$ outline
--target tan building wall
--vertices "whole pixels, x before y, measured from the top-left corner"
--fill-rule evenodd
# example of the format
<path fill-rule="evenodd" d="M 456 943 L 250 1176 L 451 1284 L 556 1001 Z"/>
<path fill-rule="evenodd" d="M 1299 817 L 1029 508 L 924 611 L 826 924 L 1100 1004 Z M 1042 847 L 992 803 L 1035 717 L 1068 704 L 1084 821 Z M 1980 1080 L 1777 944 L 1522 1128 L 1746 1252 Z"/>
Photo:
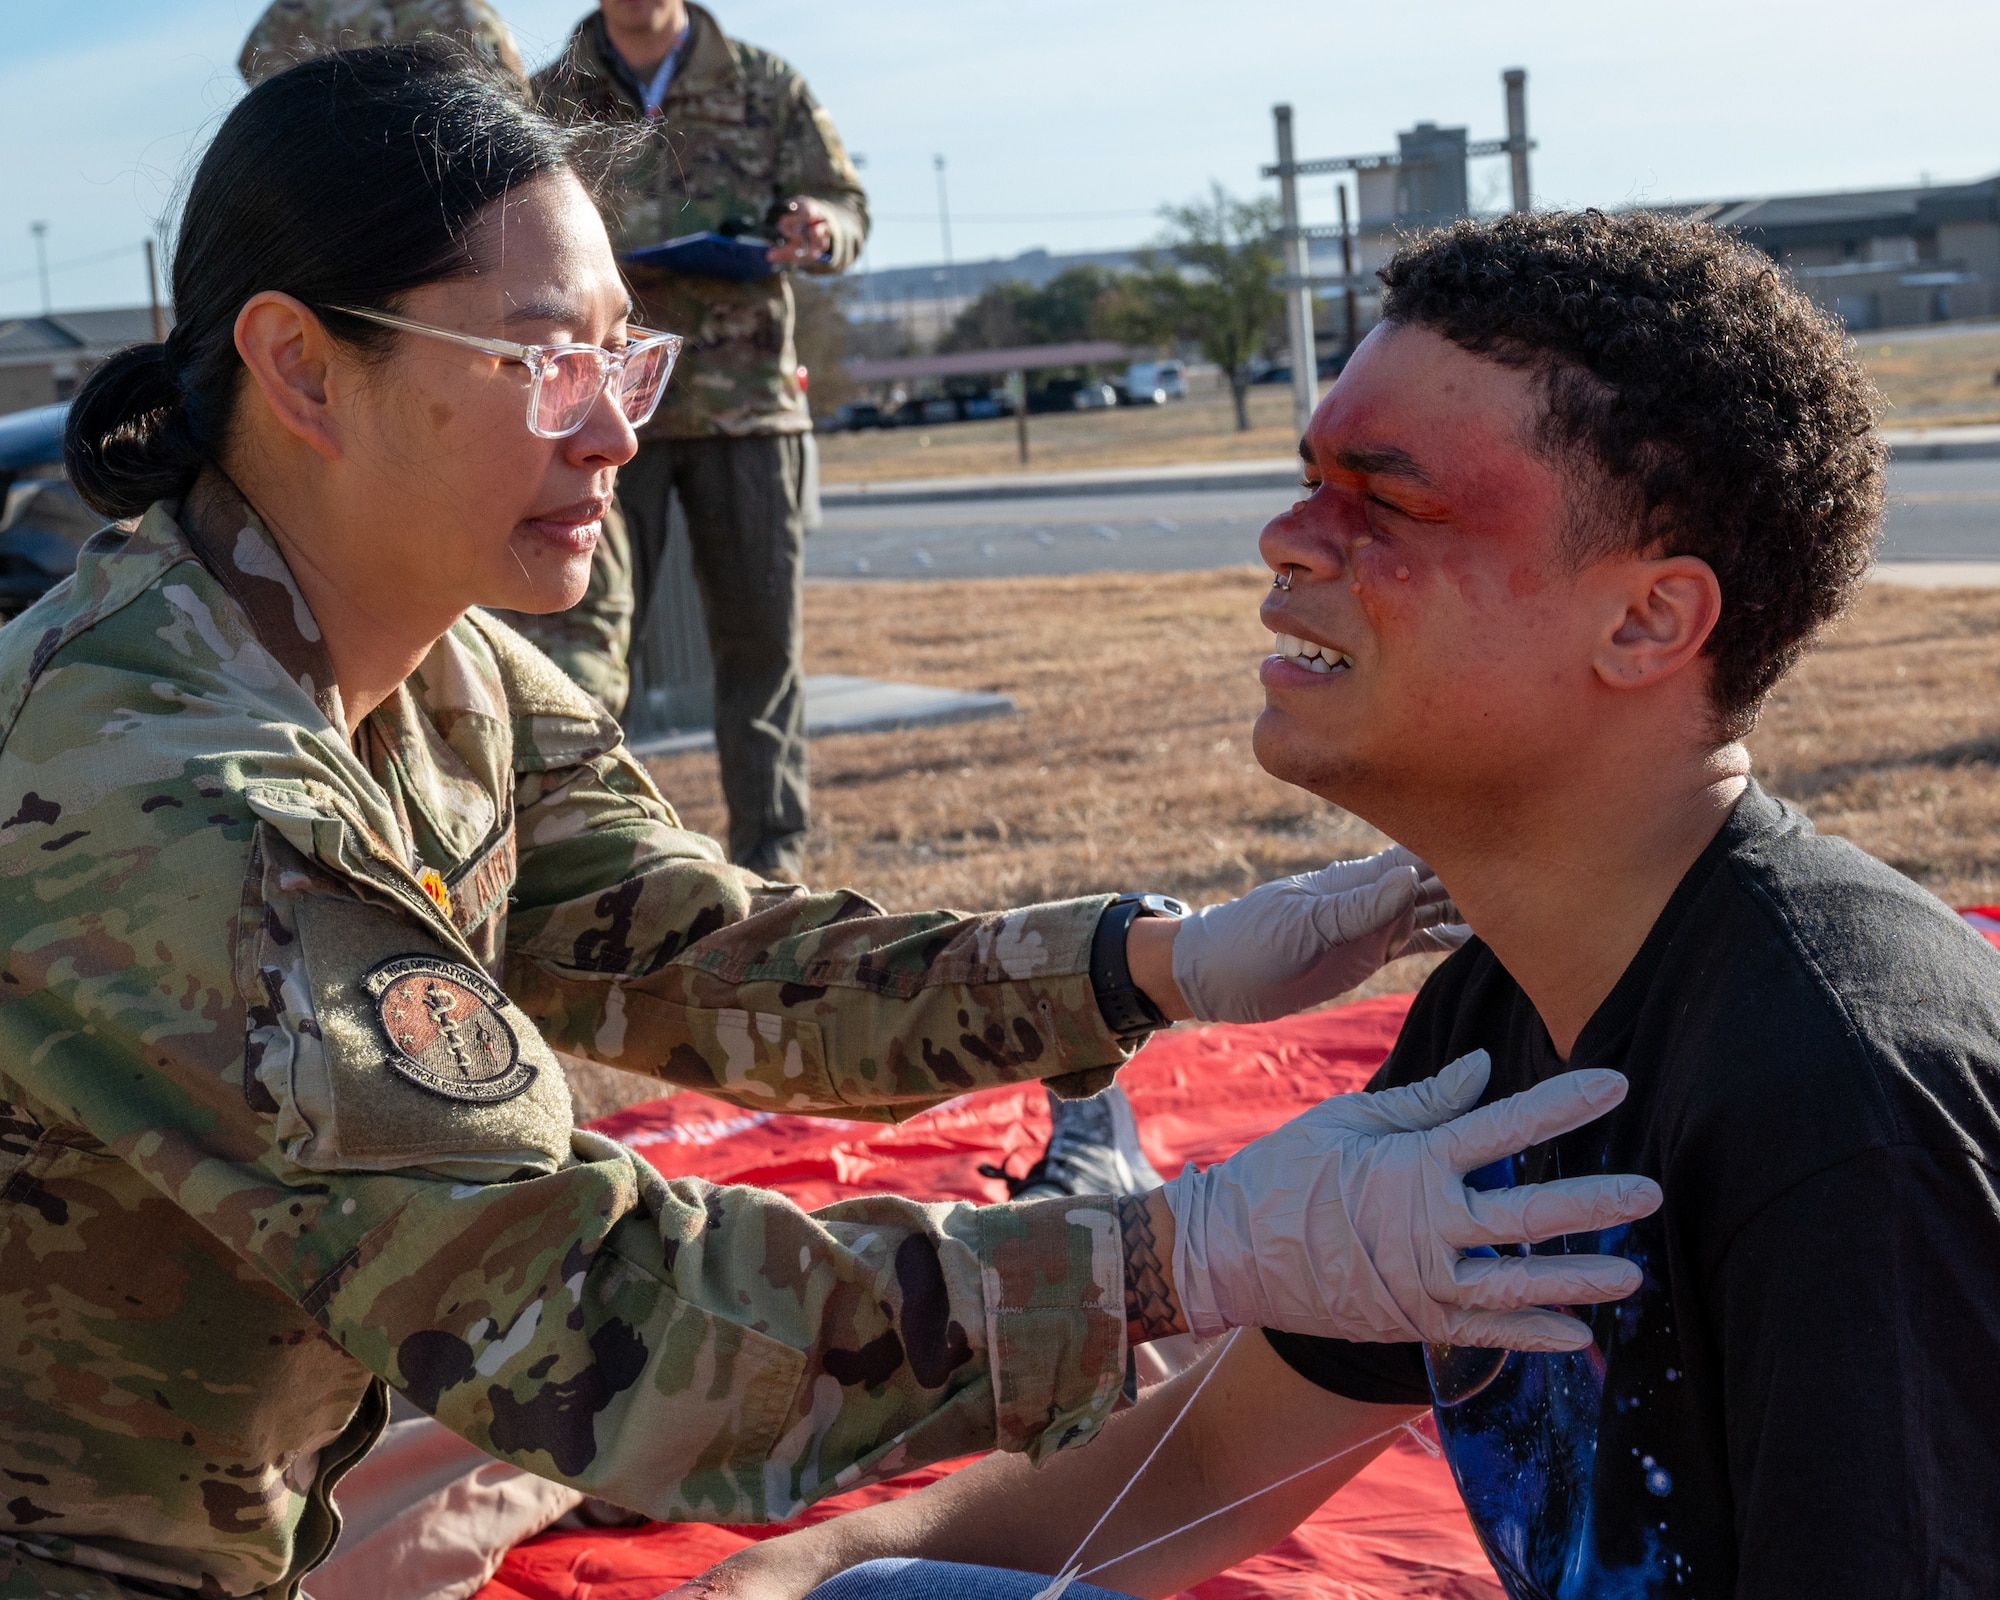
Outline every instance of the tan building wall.
<path fill-rule="evenodd" d="M 53 403 L 68 395 L 60 393 L 50 363 L 41 362 L 0 365 L 0 415 Z M 73 381 L 68 392 L 74 393 Z"/>
<path fill-rule="evenodd" d="M 1970 222 L 1966 223 L 1941 223 L 1937 230 L 1939 258 L 1962 260 L 1968 269 L 1990 280 L 2000 280 L 2000 222 Z"/>

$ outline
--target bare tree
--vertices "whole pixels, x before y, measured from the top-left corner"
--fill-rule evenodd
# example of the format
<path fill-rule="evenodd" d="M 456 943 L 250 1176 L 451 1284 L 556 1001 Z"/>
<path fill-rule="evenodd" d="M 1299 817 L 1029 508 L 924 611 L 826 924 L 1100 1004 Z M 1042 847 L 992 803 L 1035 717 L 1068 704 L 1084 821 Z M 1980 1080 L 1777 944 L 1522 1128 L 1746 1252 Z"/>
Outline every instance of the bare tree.
<path fill-rule="evenodd" d="M 1223 371 L 1230 386 L 1238 431 L 1248 431 L 1247 395 L 1253 360 L 1268 349 L 1282 324 L 1283 301 L 1275 281 L 1282 267 L 1274 233 L 1280 220 L 1275 200 L 1238 200 L 1216 184 L 1207 199 L 1161 209 L 1167 226 L 1159 245 L 1141 255 L 1141 271 L 1122 280 L 1114 319 L 1128 342 L 1193 342 Z"/>

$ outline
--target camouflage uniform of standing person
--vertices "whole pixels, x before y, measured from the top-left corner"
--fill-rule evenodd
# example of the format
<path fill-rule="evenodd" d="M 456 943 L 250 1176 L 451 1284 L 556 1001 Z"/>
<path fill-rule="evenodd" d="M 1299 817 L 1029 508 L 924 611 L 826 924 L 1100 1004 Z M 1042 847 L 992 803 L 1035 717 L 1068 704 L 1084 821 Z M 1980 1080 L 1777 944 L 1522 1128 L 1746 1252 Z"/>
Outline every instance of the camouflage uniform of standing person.
<path fill-rule="evenodd" d="M 404 41 L 430 34 L 458 41 L 486 63 L 524 81 L 528 74 L 509 29 L 487 0 L 275 0 L 253 26 L 240 53 L 237 66 L 246 83 L 253 87 L 297 62 L 329 52 Z"/>
<path fill-rule="evenodd" d="M 980 1086 L 1068 1076 L 1089 1088 L 1170 1017 L 1225 1014 L 1183 997 L 1218 991 L 1254 1015 L 1320 1002 L 1359 981 L 1449 912 L 1440 886 L 1405 859 L 1345 865 L 1179 919 L 1155 898 L 1095 896 L 1001 912 L 887 914 L 859 894 L 770 883 L 680 825 L 603 710 L 483 605 L 552 611 L 580 597 L 611 484 L 668 381 L 676 340 L 633 326 L 605 230 L 559 130 L 457 55 L 422 42 L 307 61 L 255 88 L 229 113 L 187 191 L 173 271 L 176 330 L 95 368 L 67 413 L 65 465 L 84 500 L 109 518 L 68 578 L 0 632 L 0 1532 L 0 1597 L 293 1596 L 339 1534 L 335 1489 L 385 1428 L 391 1390 L 482 1452 L 664 1520 L 781 1520 L 821 1496 L 928 1462 L 998 1447 L 1041 1455 L 1093 1438 L 1121 1392 L 1129 1345 L 1185 1326 L 1176 1283 L 1209 1284 L 1194 1305 L 1253 1306 L 1256 1275 L 1312 1259 L 1273 1325 L 1370 1339 L 1384 1314 L 1368 1283 L 1413 1283 L 1411 1315 L 1461 1294 L 1427 1222 L 1364 1228 L 1334 1188 L 1237 1242 L 1162 1192 L 976 1206 L 866 1197 L 810 1214 L 770 1191 L 663 1177 L 632 1149 L 573 1125 L 558 1049 L 713 1094 L 749 1110 L 895 1119 Z M 1355 1160 L 1426 1182 L 1414 1141 L 1371 1102 Z M 1282 1178 L 1297 1160 L 1281 1131 L 1188 1191 L 1243 1197 L 1242 1173 Z M 1590 1297 L 1483 1262 L 1482 1305 Z M 1450 1138 L 1485 1077 L 1460 1073 L 1417 1125 Z M 1195 1225 L 1214 1246 L 1188 1271 L 1161 1250 Z M 1289 1218 L 1331 1229 L 1302 1257 Z M 1550 1196 L 1555 1233 L 1583 1227 Z"/>
<path fill-rule="evenodd" d="M 250 87 L 299 62 L 329 52 L 432 36 L 447 38 L 467 48 L 482 61 L 526 85 L 527 72 L 507 24 L 486 0 L 275 0 L 252 27 L 239 56 L 239 71 Z M 538 646 L 614 716 L 621 714 L 628 692 L 633 603 L 630 545 L 622 514 L 614 505 L 607 517 L 589 589 L 578 606 L 546 618 L 501 611 L 502 619 L 531 632 Z"/>
<path fill-rule="evenodd" d="M 633 546 L 631 566 L 641 630 L 667 538 L 670 497 L 677 494 L 684 511 L 714 659 L 716 734 L 733 860 L 761 871 L 796 877 L 808 821 L 801 606 L 806 456 L 811 420 L 797 376 L 793 296 L 785 273 L 742 283 L 635 269 L 630 272 L 644 321 L 687 337 L 681 372 L 618 487 Z M 775 237 L 774 262 L 812 272 L 841 272 L 857 258 L 867 232 L 866 196 L 834 127 L 798 72 L 771 52 L 730 39 L 707 9 L 677 0 L 605 0 L 577 26 L 561 59 L 533 79 L 538 102 L 556 117 L 636 124 L 650 131 L 609 188 L 605 215 L 616 249 L 624 251 L 704 230 Z M 539 641 L 576 624 L 548 619 L 527 629 Z"/>

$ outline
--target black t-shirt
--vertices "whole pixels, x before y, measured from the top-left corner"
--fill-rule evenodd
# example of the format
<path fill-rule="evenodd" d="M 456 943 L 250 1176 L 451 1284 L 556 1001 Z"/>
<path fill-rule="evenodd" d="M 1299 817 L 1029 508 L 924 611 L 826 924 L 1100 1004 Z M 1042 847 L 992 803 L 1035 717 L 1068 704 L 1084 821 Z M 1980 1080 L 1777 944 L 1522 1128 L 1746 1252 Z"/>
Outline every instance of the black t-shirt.
<path fill-rule="evenodd" d="M 1313 1383 L 1360 1400 L 1432 1404 L 1448 1457 L 1478 1535 L 1514 1600 L 1607 1600 L 1657 1596 L 1947 1600 L 2000 1594 L 2000 956 L 1934 897 L 1752 787 L 1674 894 L 1635 959 L 1579 1037 L 1569 1065 L 1615 1067 L 1631 1080 L 1628 1100 L 1600 1121 L 1471 1177 L 1477 1188 L 1610 1171 L 1642 1172 L 1663 1182 L 1664 1208 L 1639 1224 L 1541 1247 L 1620 1254 L 1644 1268 L 1643 1288 L 1627 1301 L 1586 1310 L 1595 1345 L 1573 1356 L 1367 1345 L 1267 1334 L 1279 1354 Z M 1374 1087 L 1417 1081 L 1478 1046 L 1493 1055 L 1492 1100 L 1564 1070 L 1530 1001 L 1485 946 L 1475 940 L 1432 974 Z"/>

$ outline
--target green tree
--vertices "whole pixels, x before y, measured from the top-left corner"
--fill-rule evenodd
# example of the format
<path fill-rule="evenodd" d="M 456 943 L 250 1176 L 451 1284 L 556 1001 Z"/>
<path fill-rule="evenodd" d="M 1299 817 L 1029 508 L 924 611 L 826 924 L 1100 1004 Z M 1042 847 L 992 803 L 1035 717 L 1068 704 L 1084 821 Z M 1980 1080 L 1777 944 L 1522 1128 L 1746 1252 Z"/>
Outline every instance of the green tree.
<path fill-rule="evenodd" d="M 958 317 L 938 347 L 941 353 L 1064 343 L 1107 337 L 1107 309 L 1116 296 L 1116 276 L 1099 266 L 1083 265 L 1069 268 L 1039 287 L 1018 280 L 991 284 Z"/>
<path fill-rule="evenodd" d="M 1207 199 L 1161 209 L 1167 226 L 1159 245 L 1141 255 L 1141 271 L 1120 281 L 1115 304 L 1106 308 L 1109 323 L 1127 342 L 1171 344 L 1190 340 L 1223 371 L 1231 388 L 1238 431 L 1248 431 L 1247 396 L 1253 360 L 1268 349 L 1282 329 L 1283 299 L 1275 283 L 1282 267 L 1275 232 L 1280 222 L 1277 202 L 1267 199 L 1240 201 L 1216 184 Z"/>

